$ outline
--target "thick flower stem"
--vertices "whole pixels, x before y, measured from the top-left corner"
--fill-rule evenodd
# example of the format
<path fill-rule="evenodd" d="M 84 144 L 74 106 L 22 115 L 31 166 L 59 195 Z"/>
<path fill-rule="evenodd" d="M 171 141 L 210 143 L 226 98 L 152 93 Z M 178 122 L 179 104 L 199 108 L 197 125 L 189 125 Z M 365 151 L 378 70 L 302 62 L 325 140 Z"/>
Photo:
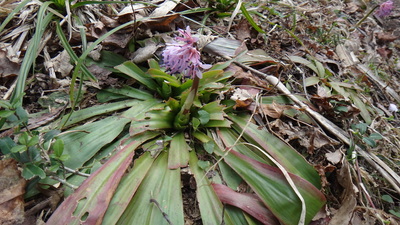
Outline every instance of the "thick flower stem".
<path fill-rule="evenodd" d="M 177 128 L 182 128 L 186 126 L 189 122 L 190 116 L 190 110 L 193 104 L 193 102 L 197 94 L 200 79 L 196 76 L 195 75 L 193 82 L 190 92 L 187 97 L 180 111 L 176 117 L 175 119 L 174 126 Z"/>

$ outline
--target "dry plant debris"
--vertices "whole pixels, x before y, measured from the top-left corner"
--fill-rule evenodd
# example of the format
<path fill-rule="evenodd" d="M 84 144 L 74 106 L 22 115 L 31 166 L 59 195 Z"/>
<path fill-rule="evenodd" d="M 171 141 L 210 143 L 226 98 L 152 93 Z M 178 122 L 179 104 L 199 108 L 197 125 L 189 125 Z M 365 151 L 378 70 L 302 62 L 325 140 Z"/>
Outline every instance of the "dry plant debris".
<path fill-rule="evenodd" d="M 322 179 L 322 190 L 327 199 L 327 203 L 310 224 L 400 224 L 400 124 L 397 108 L 400 102 L 400 2 L 393 1 L 394 8 L 390 15 L 372 14 L 363 21 L 364 16 L 375 6 L 384 1 L 301 1 L 297 0 L 277 1 L 231 1 L 233 6 L 221 5 L 219 1 L 152 1 L 148 4 L 90 4 L 67 11 L 63 15 L 55 14 L 62 17 L 62 30 L 72 50 L 79 56 L 91 44 L 108 32 L 129 21 L 138 21 L 115 32 L 103 40 L 89 53 L 85 63 L 86 69 L 95 79 L 80 78 L 82 90 L 78 107 L 83 109 L 101 103 L 94 95 L 100 90 L 113 92 L 115 88 L 140 85 L 133 79 L 124 80 L 113 74 L 113 68 L 126 60 L 142 65 L 150 58 L 162 59 L 161 51 L 176 33 L 177 28 L 191 27 L 202 44 L 204 63 L 213 64 L 239 55 L 238 60 L 227 69 L 234 72 L 234 89 L 224 93 L 235 101 L 234 109 L 255 112 L 254 120 L 301 153 L 317 170 Z M 57 34 L 55 25 L 50 23 L 46 28 L 38 46 L 34 65 L 29 72 L 22 106 L 31 114 L 26 126 L 27 130 L 48 129 L 62 112 L 72 110 L 67 95 L 75 67 L 79 61 L 71 57 Z M 38 9 L 43 2 L 33 1 L 20 10 L 0 33 L 0 97 L 6 101 L 12 97 L 27 49 L 34 40 L 33 33 L 37 24 Z M 24 220 L 22 200 L 24 180 L 18 179 L 18 189 L 2 188 L 2 195 L 19 207 L 11 208 L 3 197 L 0 203 L 4 223 L 17 224 Z M 183 179 L 185 216 L 186 224 L 201 224 L 200 214 L 195 197 L 193 179 Z M 15 162 L 3 158 L 0 168 L 0 180 L 11 178 L 6 173 L 17 173 Z M 0 4 L 0 21 L 4 21 L 20 1 L 2 0 Z M 233 13 L 238 4 L 246 5 L 248 11 L 254 21 L 249 21 L 240 13 Z M 0 127 L 0 137 L 16 137 L 14 127 Z M 205 12 L 194 10 L 206 6 L 215 10 L 203 21 Z M 235 193 L 244 199 L 255 196 Z M 51 207 L 46 207 L 42 212 L 51 213 Z M 235 202 L 227 197 L 223 202 Z M 221 186 L 219 191 L 225 194 Z M 42 217 L 38 211 L 37 218 Z"/>

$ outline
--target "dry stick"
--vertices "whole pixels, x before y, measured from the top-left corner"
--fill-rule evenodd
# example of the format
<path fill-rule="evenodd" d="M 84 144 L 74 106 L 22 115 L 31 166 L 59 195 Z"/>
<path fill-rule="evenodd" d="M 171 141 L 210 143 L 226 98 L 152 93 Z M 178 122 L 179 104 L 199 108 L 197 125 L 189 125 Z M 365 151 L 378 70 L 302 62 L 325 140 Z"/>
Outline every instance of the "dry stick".
<path fill-rule="evenodd" d="M 321 115 L 313 110 L 291 93 L 279 80 L 279 79 L 271 75 L 268 75 L 241 63 L 237 62 L 234 63 L 238 65 L 243 68 L 248 70 L 265 79 L 272 85 L 274 86 L 281 92 L 288 97 L 300 107 L 304 110 L 323 126 L 324 128 L 328 130 L 343 142 L 351 147 L 351 142 L 347 135 L 343 130 Z M 400 176 L 395 173 L 392 169 L 376 156 L 362 149 L 356 145 L 355 149 L 358 154 L 365 158 L 366 161 L 371 165 L 391 184 L 396 191 L 400 194 Z"/>

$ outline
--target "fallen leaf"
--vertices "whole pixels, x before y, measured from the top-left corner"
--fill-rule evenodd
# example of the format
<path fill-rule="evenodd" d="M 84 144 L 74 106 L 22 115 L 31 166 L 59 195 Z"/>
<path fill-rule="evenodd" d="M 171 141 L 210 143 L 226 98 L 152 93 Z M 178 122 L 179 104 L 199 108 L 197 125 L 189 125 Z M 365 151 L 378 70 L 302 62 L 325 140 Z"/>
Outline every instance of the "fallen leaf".
<path fill-rule="evenodd" d="M 6 51 L 5 51 L 2 49 L 0 49 L 0 77 L 16 76 L 19 74 L 20 66 L 18 63 L 13 62 L 8 59 Z"/>
<path fill-rule="evenodd" d="M 352 181 L 349 163 L 345 160 L 342 160 L 342 166 L 337 174 L 339 184 L 344 188 L 342 196 L 340 196 L 341 202 L 341 206 L 332 218 L 329 224 L 334 225 L 349 224 L 353 214 L 353 212 L 357 204 L 356 195 L 358 191 L 356 187 Z"/>
<path fill-rule="evenodd" d="M 248 21 L 249 20 L 243 19 L 235 26 L 236 30 L 235 28 L 237 35 L 237 39 L 241 41 L 243 41 L 249 38 L 251 38 L 250 29 L 251 26 Z"/>
<path fill-rule="evenodd" d="M 262 109 L 264 113 L 272 118 L 278 119 L 279 117 L 280 119 L 284 111 L 285 110 L 293 108 L 290 106 L 279 104 L 278 105 L 275 101 L 271 104 L 264 104 L 262 105 Z"/>
<path fill-rule="evenodd" d="M 24 220 L 24 200 L 23 196 L 25 192 L 26 181 L 22 178 L 17 166 L 17 162 L 13 159 L 6 159 L 0 161 L 0 220 L 0 224 L 21 224 Z"/>
<path fill-rule="evenodd" d="M 343 156 L 342 152 L 340 150 L 336 150 L 338 151 L 327 153 L 325 155 L 326 159 L 334 165 L 338 164 L 341 160 Z"/>

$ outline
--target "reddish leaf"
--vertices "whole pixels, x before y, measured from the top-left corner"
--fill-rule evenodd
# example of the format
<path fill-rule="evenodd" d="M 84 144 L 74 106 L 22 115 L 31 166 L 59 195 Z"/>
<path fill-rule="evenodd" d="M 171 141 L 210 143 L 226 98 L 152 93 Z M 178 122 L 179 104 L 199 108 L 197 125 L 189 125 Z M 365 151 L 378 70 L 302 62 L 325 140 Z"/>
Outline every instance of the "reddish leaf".
<path fill-rule="evenodd" d="M 218 184 L 212 184 L 213 187 L 221 202 L 237 207 L 241 209 L 249 214 L 264 224 L 271 225 L 275 224 L 279 225 L 279 223 L 275 216 L 271 212 L 270 210 L 265 207 L 263 203 L 259 197 L 253 194 L 245 193 L 238 193 L 234 191 L 230 188 L 224 185 Z"/>
<path fill-rule="evenodd" d="M 134 150 L 142 143 L 156 135 L 149 133 L 146 135 L 135 137 L 135 141 L 133 141 L 119 151 L 112 157 L 99 169 L 95 172 L 71 195 L 61 204 L 47 222 L 48 225 L 55 224 L 101 224 L 105 213 L 112 197 L 122 177 L 125 173 L 131 162 L 135 152 Z"/>

